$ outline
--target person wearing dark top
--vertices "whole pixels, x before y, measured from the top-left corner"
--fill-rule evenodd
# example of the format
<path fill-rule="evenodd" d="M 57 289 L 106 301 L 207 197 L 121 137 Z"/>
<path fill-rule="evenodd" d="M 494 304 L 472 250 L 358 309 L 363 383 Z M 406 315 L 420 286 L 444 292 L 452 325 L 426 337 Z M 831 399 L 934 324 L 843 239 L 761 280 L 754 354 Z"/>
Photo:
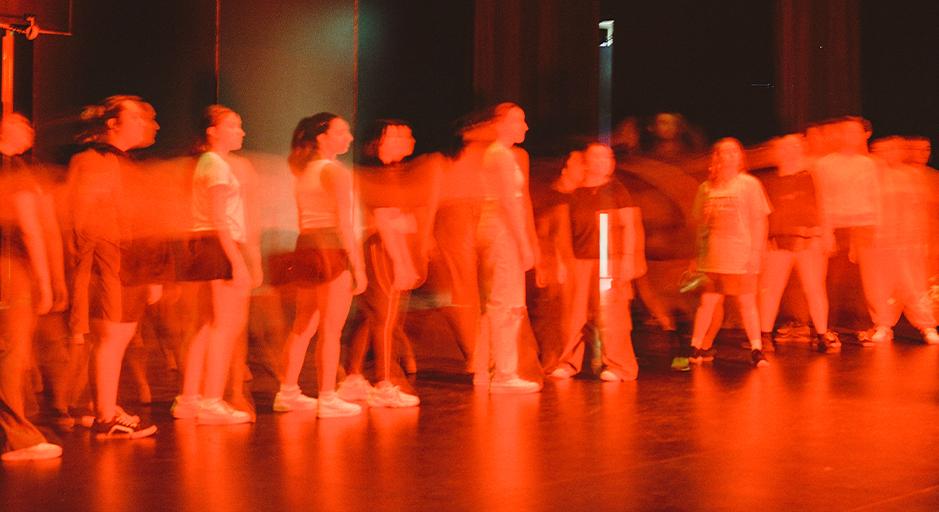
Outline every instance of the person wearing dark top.
<path fill-rule="evenodd" d="M 404 372 L 392 363 L 398 352 L 410 353 L 410 342 L 403 330 L 404 315 L 407 310 L 411 291 L 424 281 L 427 271 L 427 259 L 438 178 L 443 159 L 442 155 L 430 155 L 413 162 L 403 161 L 413 153 L 415 143 L 410 126 L 406 122 L 398 120 L 379 120 L 374 124 L 363 145 L 364 165 L 356 170 L 357 189 L 365 215 L 366 234 L 363 251 L 368 282 L 365 292 L 358 299 L 365 315 L 365 322 L 356 332 L 347 362 L 348 374 L 336 391 L 343 400 L 366 400 L 370 407 L 415 407 L 421 402 L 403 377 Z M 363 374 L 364 361 L 370 342 L 375 354 L 375 387 L 370 386 Z"/>
<path fill-rule="evenodd" d="M 826 287 L 827 257 L 833 247 L 833 234 L 824 224 L 820 209 L 816 187 L 812 175 L 804 169 L 802 135 L 790 134 L 774 141 L 773 146 L 777 163 L 777 172 L 764 178 L 763 183 L 773 209 L 769 216 L 768 243 L 759 280 L 759 305 L 761 332 L 764 347 L 770 345 L 781 298 L 789 279 L 793 266 L 797 269 L 809 308 L 814 328 L 813 341 L 819 351 L 825 352 L 841 346 L 837 333 L 828 329 L 829 304 Z"/>
<path fill-rule="evenodd" d="M 570 237 L 569 205 L 571 194 L 579 185 L 583 178 L 584 171 L 583 152 L 574 151 L 569 154 L 559 177 L 545 187 L 533 190 L 532 203 L 539 254 L 535 268 L 535 289 L 529 295 L 529 313 L 533 331 L 539 346 L 540 361 L 543 368 L 552 368 L 556 366 L 564 346 L 564 336 L 567 331 L 572 289 L 571 275 L 574 261 Z"/>
<path fill-rule="evenodd" d="M 567 379 L 580 372 L 584 354 L 584 342 L 581 333 L 591 313 L 602 342 L 602 361 L 604 368 L 599 375 L 602 381 L 634 380 L 637 376 L 638 369 L 631 341 L 630 302 L 633 296 L 631 280 L 645 272 L 643 232 L 640 213 L 627 190 L 619 181 L 612 178 L 615 167 L 615 160 L 611 149 L 604 144 L 592 143 L 584 150 L 585 174 L 582 185 L 571 194 L 569 219 L 574 261 L 572 301 L 564 348 L 558 366 L 549 374 L 555 378 Z M 603 226 L 603 214 L 607 225 Z"/>
<path fill-rule="evenodd" d="M 95 417 L 92 429 L 99 439 L 136 439 L 151 436 L 157 431 L 156 425 L 146 425 L 135 415 L 128 414 L 117 405 L 118 386 L 124 355 L 147 305 L 159 299 L 163 289 L 149 280 L 149 274 L 159 269 L 149 259 L 157 254 L 133 249 L 135 215 L 144 214 L 134 202 L 142 196 L 130 192 L 141 170 L 128 156 L 128 151 L 153 145 L 159 127 L 153 107 L 138 97 L 119 95 L 106 98 L 100 104 L 87 107 L 82 113 L 82 119 L 88 126 L 79 139 L 87 148 L 73 157 L 69 165 L 68 190 L 71 227 L 67 230 L 72 258 L 70 332 L 75 337 L 92 332 L 95 336 L 92 358 L 94 365 L 95 400 Z"/>

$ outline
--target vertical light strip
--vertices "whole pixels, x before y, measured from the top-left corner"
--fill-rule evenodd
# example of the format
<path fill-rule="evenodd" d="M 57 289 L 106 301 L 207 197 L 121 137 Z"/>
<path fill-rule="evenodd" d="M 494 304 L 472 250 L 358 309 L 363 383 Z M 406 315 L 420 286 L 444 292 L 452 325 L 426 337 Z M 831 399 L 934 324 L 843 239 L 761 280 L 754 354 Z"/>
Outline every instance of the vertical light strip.
<path fill-rule="evenodd" d="M 599 275 L 601 279 L 610 277 L 609 272 L 609 213 L 599 213 Z"/>
<path fill-rule="evenodd" d="M 0 86 L 2 89 L 2 97 L 0 97 L 0 102 L 2 102 L 2 114 L 7 115 L 12 114 L 14 107 L 14 37 L 14 33 L 10 30 L 2 30 L 2 62 L 0 62 Z"/>

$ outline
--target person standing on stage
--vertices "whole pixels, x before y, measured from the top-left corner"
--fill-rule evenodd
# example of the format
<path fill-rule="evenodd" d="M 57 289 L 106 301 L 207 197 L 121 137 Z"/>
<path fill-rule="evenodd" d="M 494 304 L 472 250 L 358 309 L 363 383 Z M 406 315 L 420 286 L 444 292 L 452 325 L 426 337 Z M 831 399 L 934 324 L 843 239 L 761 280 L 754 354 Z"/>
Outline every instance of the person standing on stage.
<path fill-rule="evenodd" d="M 778 171 L 762 180 L 774 211 L 769 216 L 768 246 L 765 252 L 759 280 L 759 308 L 763 347 L 773 344 L 773 332 L 781 299 L 793 267 L 797 269 L 814 327 L 813 343 L 820 352 L 837 349 L 841 344 L 837 333 L 828 328 L 829 307 L 826 280 L 828 256 L 834 248 L 833 232 L 825 225 L 813 177 L 804 166 L 804 140 L 800 134 L 789 134 L 772 142 Z"/>
<path fill-rule="evenodd" d="M 403 331 L 403 315 L 407 311 L 410 292 L 426 278 L 430 232 L 435 206 L 441 156 L 433 154 L 409 163 L 404 160 L 413 153 L 415 142 L 410 126 L 402 120 L 379 120 L 375 124 L 363 145 L 363 165 L 357 169 L 357 188 L 364 211 L 366 231 L 364 249 L 368 286 L 361 300 L 366 320 L 355 335 L 348 363 L 350 372 L 337 391 L 346 400 L 366 399 L 371 407 L 416 407 L 420 401 L 405 385 L 402 372 L 393 361 L 397 360 L 397 353 L 408 349 L 410 343 Z M 376 386 L 371 388 L 361 373 L 369 339 L 374 350 Z"/>
<path fill-rule="evenodd" d="M 725 296 L 736 296 L 751 351 L 751 363 L 756 367 L 768 366 L 768 362 L 763 353 L 756 296 L 757 280 L 767 236 L 767 217 L 771 210 L 764 190 L 758 179 L 747 173 L 742 145 L 735 138 L 723 138 L 713 146 L 708 179 L 700 186 L 694 203 L 693 214 L 697 227 L 698 256 L 695 262 L 695 271 L 706 274 L 706 280 L 695 316 L 691 342 L 694 357 L 701 351 L 706 333 L 713 320 L 715 309 Z"/>
<path fill-rule="evenodd" d="M 295 195 L 298 209 L 300 232 L 295 253 L 294 272 L 297 283 L 296 314 L 292 329 L 284 346 L 284 368 L 280 389 L 275 397 L 274 410 L 281 411 L 316 409 L 319 418 L 358 415 L 362 406 L 342 400 L 336 393 L 336 374 L 339 363 L 341 331 L 345 323 L 353 296 L 363 292 L 367 284 L 362 251 L 355 237 L 353 225 L 353 180 L 351 171 L 336 159 L 347 152 L 353 140 L 349 124 L 334 114 L 323 112 L 300 120 L 293 134 L 289 164 L 295 178 Z M 317 330 L 319 334 L 316 355 L 319 396 L 317 400 L 301 393 L 298 380 L 309 342 Z"/>
<path fill-rule="evenodd" d="M 589 312 L 593 310 L 602 345 L 602 360 L 604 367 L 600 374 L 601 380 L 617 382 L 637 379 L 638 367 L 632 344 L 630 302 L 633 297 L 632 280 L 645 273 L 644 242 L 641 213 L 627 190 L 613 175 L 617 166 L 611 147 L 601 143 L 591 143 L 584 151 L 585 172 L 583 180 L 570 199 L 569 221 L 575 259 L 570 277 L 573 288 L 570 317 L 564 339 L 566 343 L 558 366 L 549 374 L 555 378 L 569 379 L 580 372 L 584 356 L 585 341 L 581 335 L 589 317 Z M 601 214 L 606 216 L 607 224 L 601 227 Z M 604 260 L 609 264 L 608 270 L 601 264 Z"/>
<path fill-rule="evenodd" d="M 32 336 L 37 317 L 50 311 L 54 300 L 51 274 L 40 216 L 40 191 L 38 185 L 19 163 L 20 155 L 30 149 L 33 143 L 33 131 L 27 120 L 18 114 L 10 114 L 0 119 L 0 434 L 4 443 L 0 447 L 0 460 L 7 462 L 22 460 L 51 459 L 62 455 L 61 446 L 49 443 L 43 435 L 26 417 L 24 401 L 25 396 L 24 383 L 32 351 Z"/>
<path fill-rule="evenodd" d="M 144 425 L 137 416 L 128 414 L 117 406 L 118 383 L 124 354 L 147 304 L 159 299 L 161 286 L 147 282 L 149 277 L 135 274 L 159 272 L 140 261 L 146 254 L 134 253 L 131 243 L 134 237 L 132 215 L 135 197 L 126 190 L 140 171 L 127 152 L 152 145 L 159 127 L 153 107 L 138 97 L 121 95 L 106 98 L 101 104 L 85 108 L 81 118 L 88 126 L 78 139 L 88 147 L 73 157 L 69 165 L 68 190 L 71 227 L 68 236 L 73 257 L 72 302 L 70 329 L 73 337 L 92 332 L 95 338 L 92 353 L 95 389 L 95 417 L 92 428 L 99 438 L 138 438 L 150 436 L 157 431 L 156 425 Z"/>
<path fill-rule="evenodd" d="M 243 185 L 233 170 L 230 153 L 241 149 L 245 135 L 240 115 L 228 108 L 220 105 L 206 107 L 203 115 L 201 152 L 191 180 L 193 223 L 177 262 L 178 280 L 198 282 L 185 290 L 197 295 L 198 319 L 195 334 L 184 349 L 185 358 L 182 392 L 175 399 L 172 412 L 175 418 L 196 418 L 200 424 L 237 424 L 251 421 L 251 413 L 236 409 L 223 399 L 235 345 L 243 335 L 247 324 L 250 290 L 261 283 L 260 264 L 256 254 L 249 256 Z"/>

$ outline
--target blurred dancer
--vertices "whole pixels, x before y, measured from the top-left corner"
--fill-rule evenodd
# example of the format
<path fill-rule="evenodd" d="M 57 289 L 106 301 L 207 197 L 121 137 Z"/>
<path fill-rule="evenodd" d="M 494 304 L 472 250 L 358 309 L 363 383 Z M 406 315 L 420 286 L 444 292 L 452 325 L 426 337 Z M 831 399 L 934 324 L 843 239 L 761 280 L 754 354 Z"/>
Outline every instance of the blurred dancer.
<path fill-rule="evenodd" d="M 558 367 L 551 372 L 551 376 L 557 378 L 570 378 L 580 372 L 583 359 L 585 342 L 581 334 L 592 312 L 593 322 L 598 328 L 602 345 L 602 361 L 605 368 L 600 373 L 601 380 L 608 381 L 634 380 L 638 374 L 638 367 L 632 345 L 630 303 L 633 297 L 632 279 L 645 273 L 644 242 L 641 215 L 626 188 L 612 176 L 617 166 L 612 149 L 604 144 L 592 143 L 584 151 L 585 172 L 581 184 L 571 195 L 569 221 L 575 259 L 570 277 L 573 281 L 571 312 L 565 339 L 566 343 Z M 607 233 L 602 233 L 598 218 L 605 213 L 609 221 Z M 610 268 L 608 275 L 601 275 L 601 260 L 607 256 Z M 601 248 L 601 238 L 605 238 L 609 246 Z M 601 254 L 601 249 L 608 251 L 606 255 Z"/>
<path fill-rule="evenodd" d="M 68 187 L 71 218 L 71 244 L 73 256 L 72 305 L 70 329 L 73 336 L 81 336 L 90 331 L 96 335 L 92 352 L 95 382 L 95 416 L 93 429 L 100 438 L 139 438 L 156 433 L 156 426 L 143 424 L 138 417 L 124 413 L 116 404 L 121 365 L 126 348 L 136 332 L 138 322 L 148 302 L 154 302 L 159 299 L 160 287 L 140 283 L 143 279 L 132 274 L 147 266 L 134 259 L 130 244 L 133 237 L 130 212 L 135 198 L 126 191 L 126 186 L 139 171 L 126 151 L 153 145 L 158 128 L 153 107 L 136 96 L 112 96 L 82 111 L 82 120 L 88 124 L 79 141 L 88 145 L 86 149 L 73 157 L 69 165 Z"/>
<path fill-rule="evenodd" d="M 883 208 L 879 223 L 870 229 L 855 233 L 853 241 L 860 269 L 864 293 L 875 330 L 871 338 L 873 342 L 887 341 L 893 338 L 892 329 L 902 312 L 913 326 L 920 330 L 926 344 L 939 344 L 939 335 L 936 330 L 936 321 L 927 289 L 928 279 L 927 269 L 929 213 L 926 207 L 929 185 L 920 169 L 903 163 L 907 153 L 906 142 L 899 137 L 890 137 L 873 142 L 872 148 L 878 164 L 881 204 Z"/>
<path fill-rule="evenodd" d="M 855 301 L 856 297 L 844 293 L 838 284 L 848 280 L 857 280 L 856 274 L 850 271 L 849 261 L 856 262 L 856 246 L 881 219 L 882 209 L 877 167 L 868 150 L 868 140 L 871 128 L 869 122 L 859 117 L 846 117 L 821 124 L 808 131 L 810 153 L 818 157 L 812 170 L 825 223 L 833 229 L 837 245 L 828 279 L 832 284 L 829 288 L 830 300 L 840 304 Z M 858 341 L 865 346 L 872 346 L 875 342 L 864 336 L 859 336 Z M 887 332 L 883 331 L 877 338 L 884 342 Z"/>
<path fill-rule="evenodd" d="M 841 346 L 838 334 L 828 328 L 828 302 L 826 284 L 827 256 L 834 248 L 833 233 L 824 223 L 813 178 L 805 167 L 803 137 L 795 133 L 775 140 L 772 145 L 777 165 L 777 173 L 764 179 L 765 188 L 774 211 L 769 216 L 768 244 L 759 279 L 759 304 L 761 332 L 764 347 L 769 347 L 773 342 L 772 336 L 781 298 L 794 265 L 797 270 L 815 330 L 813 342 L 821 353 Z"/>
<path fill-rule="evenodd" d="M 242 185 L 229 163 L 230 153 L 241 149 L 245 134 L 240 116 L 228 107 L 213 105 L 204 110 L 202 124 L 202 153 L 197 162 L 191 183 L 193 224 L 177 263 L 179 280 L 200 282 L 188 290 L 198 296 L 197 332 L 184 349 L 185 359 L 182 390 L 171 408 L 174 418 L 196 418 L 200 424 L 233 424 L 250 422 L 251 414 L 236 409 L 223 399 L 234 347 L 243 334 L 247 324 L 249 294 L 252 287 L 261 284 L 258 270 L 252 275 L 248 262 L 258 260 L 246 256 L 247 233 Z"/>
<path fill-rule="evenodd" d="M 22 460 L 47 459 L 59 457 L 62 453 L 61 447 L 47 442 L 45 438 L 26 417 L 24 402 L 25 394 L 24 383 L 32 351 L 32 337 L 37 315 L 45 314 L 52 308 L 54 299 L 50 269 L 41 221 L 40 189 L 20 161 L 20 156 L 31 148 L 33 143 L 33 130 L 25 118 L 17 114 L 10 114 L 0 119 L 0 433 L 4 437 L 0 457 L 4 462 Z"/>
<path fill-rule="evenodd" d="M 532 198 L 533 208 L 540 255 L 535 266 L 536 288 L 530 298 L 529 312 L 533 329 L 540 348 L 540 361 L 543 368 L 555 368 L 563 350 L 568 326 L 572 292 L 574 256 L 572 247 L 570 221 L 570 200 L 572 194 L 584 178 L 584 160 L 582 151 L 572 151 L 568 156 L 558 178 L 554 180 L 544 192 Z"/>
<path fill-rule="evenodd" d="M 403 351 L 411 344 L 403 330 L 403 314 L 407 309 L 410 292 L 426 278 L 431 225 L 440 166 L 433 161 L 443 157 L 435 155 L 425 158 L 423 162 L 403 163 L 413 152 L 415 143 L 410 126 L 403 121 L 382 120 L 375 123 L 363 146 L 363 165 L 357 174 L 360 199 L 365 210 L 366 228 L 364 254 L 368 285 L 361 299 L 366 319 L 354 337 L 349 359 L 349 374 L 339 387 L 338 394 L 345 400 L 367 400 L 371 407 L 410 407 L 419 405 L 419 397 L 402 389 L 402 372 L 391 362 L 396 359 L 396 346 Z M 362 373 L 362 367 L 370 338 L 374 349 L 376 386 L 370 389 Z"/>
<path fill-rule="evenodd" d="M 295 321 L 284 347 L 284 369 L 280 389 L 275 397 L 274 410 L 281 411 L 316 409 L 320 418 L 358 415 L 362 406 L 344 401 L 335 392 L 337 370 L 339 362 L 341 332 L 347 317 L 353 295 L 364 292 L 367 284 L 362 252 L 355 238 L 353 227 L 353 184 L 351 171 L 336 160 L 338 156 L 347 152 L 353 139 L 348 122 L 334 114 L 324 112 L 302 119 L 293 133 L 289 163 L 295 178 L 295 195 L 298 209 L 300 229 L 295 256 L 295 276 L 298 283 Z M 319 331 L 316 355 L 319 401 L 301 393 L 298 380 L 304 357 L 311 337 Z"/>
<path fill-rule="evenodd" d="M 714 144 L 708 178 L 699 188 L 694 207 L 694 217 L 698 227 L 698 252 L 696 270 L 705 274 L 707 278 L 695 316 L 691 344 L 696 353 L 702 349 L 705 335 L 713 320 L 714 311 L 724 296 L 735 296 L 739 305 L 745 331 L 751 346 L 751 362 L 756 367 L 768 366 L 768 362 L 763 354 L 756 298 L 757 281 L 763 249 L 766 243 L 767 219 L 770 209 L 763 187 L 757 179 L 747 173 L 742 146 L 737 139 L 725 138 Z"/>
<path fill-rule="evenodd" d="M 475 227 L 481 274 L 480 288 L 484 312 L 474 359 L 475 363 L 474 382 L 481 385 L 488 381 L 490 393 L 527 393 L 540 391 L 541 383 L 523 379 L 518 375 L 520 337 L 523 322 L 527 322 L 525 294 L 525 272 L 534 266 L 536 236 L 528 189 L 528 154 L 516 145 L 524 141 L 528 128 L 523 110 L 515 103 L 501 103 L 493 108 L 488 120 L 483 124 L 483 134 L 491 135 L 495 140 L 486 141 L 480 171 L 483 195 L 478 222 Z"/>

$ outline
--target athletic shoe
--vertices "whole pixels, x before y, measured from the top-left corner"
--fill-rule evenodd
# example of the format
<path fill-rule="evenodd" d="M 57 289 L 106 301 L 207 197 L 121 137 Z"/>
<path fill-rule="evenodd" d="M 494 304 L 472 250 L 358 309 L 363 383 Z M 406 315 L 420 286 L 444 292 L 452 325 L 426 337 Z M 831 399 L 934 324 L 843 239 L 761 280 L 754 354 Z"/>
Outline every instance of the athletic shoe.
<path fill-rule="evenodd" d="M 939 344 L 939 334 L 935 328 L 927 328 L 922 331 L 923 339 L 926 344 L 931 345 Z"/>
<path fill-rule="evenodd" d="M 765 357 L 762 351 L 763 350 L 755 349 L 751 351 L 751 361 L 752 365 L 756 368 L 761 368 L 769 366 L 769 362 Z"/>
<path fill-rule="evenodd" d="M 549 377 L 557 379 L 568 379 L 572 378 L 575 374 L 574 369 L 565 364 L 554 369 L 549 375 Z"/>
<path fill-rule="evenodd" d="M 712 362 L 716 357 L 717 351 L 716 347 L 712 345 L 712 346 L 706 349 L 703 349 L 701 356 L 702 357 L 702 361 L 707 362 Z"/>
<path fill-rule="evenodd" d="M 298 386 L 296 389 L 289 391 L 279 391 L 275 396 L 273 407 L 274 412 L 305 411 L 312 411 L 317 410 L 317 399 L 306 395 L 302 394 Z"/>
<path fill-rule="evenodd" d="M 172 416 L 177 419 L 189 419 L 196 418 L 200 409 L 201 399 L 200 395 L 189 396 L 181 395 L 177 395 L 174 399 L 171 409 Z"/>
<path fill-rule="evenodd" d="M 619 375 L 614 372 L 610 370 L 603 370 L 599 376 L 600 380 L 607 382 L 621 382 L 624 380 Z"/>
<path fill-rule="evenodd" d="M 689 358 L 690 362 L 699 364 L 705 362 L 712 362 L 715 358 L 717 351 L 715 347 L 712 346 L 706 349 L 692 347 L 692 354 Z"/>
<path fill-rule="evenodd" d="M 686 372 L 691 370 L 689 357 L 678 356 L 673 358 L 670 368 L 674 371 L 682 372 Z"/>
<path fill-rule="evenodd" d="M 490 393 L 495 394 L 514 394 L 535 393 L 540 391 L 541 385 L 537 382 L 525 380 L 516 375 L 507 378 L 493 379 L 490 385 Z"/>
<path fill-rule="evenodd" d="M 817 350 L 822 353 L 838 350 L 841 346 L 841 342 L 838 335 L 835 331 L 829 330 L 817 337 L 815 342 Z"/>
<path fill-rule="evenodd" d="M 134 415 L 126 412 L 123 408 L 119 406 L 115 406 L 116 415 L 124 417 L 129 421 L 138 423 L 142 420 L 138 415 Z"/>
<path fill-rule="evenodd" d="M 886 326 L 877 326 L 874 331 L 874 332 L 870 337 L 870 341 L 877 344 L 893 341 L 893 332 L 891 328 Z"/>
<path fill-rule="evenodd" d="M 45 442 L 43 442 L 29 447 L 5 452 L 0 455 L 0 461 L 9 462 L 31 460 L 40 460 L 51 459 L 61 457 L 62 453 L 61 446 Z"/>
<path fill-rule="evenodd" d="M 341 399 L 348 402 L 355 401 L 363 401 L 367 399 L 369 393 L 373 388 L 365 378 L 360 374 L 350 374 L 341 382 L 336 391 Z"/>
<path fill-rule="evenodd" d="M 95 420 L 91 428 L 98 439 L 137 439 L 151 436 L 157 432 L 157 425 L 144 426 L 138 421 L 133 421 L 132 417 L 128 415 L 116 415 L 112 420 L 108 421 Z"/>
<path fill-rule="evenodd" d="M 321 393 L 318 400 L 317 409 L 317 417 L 322 418 L 344 417 L 357 415 L 362 412 L 362 408 L 359 404 L 350 403 L 341 398 L 335 391 L 331 393 Z"/>
<path fill-rule="evenodd" d="M 199 425 L 224 425 L 248 423 L 251 421 L 251 415 L 244 411 L 237 410 L 224 400 L 219 398 L 202 400 L 196 417 Z"/>
<path fill-rule="evenodd" d="M 404 392 L 397 386 L 387 381 L 383 381 L 373 388 L 370 392 L 367 400 L 369 407 L 386 407 L 395 408 L 414 407 L 420 405 L 420 399 L 416 396 Z"/>

